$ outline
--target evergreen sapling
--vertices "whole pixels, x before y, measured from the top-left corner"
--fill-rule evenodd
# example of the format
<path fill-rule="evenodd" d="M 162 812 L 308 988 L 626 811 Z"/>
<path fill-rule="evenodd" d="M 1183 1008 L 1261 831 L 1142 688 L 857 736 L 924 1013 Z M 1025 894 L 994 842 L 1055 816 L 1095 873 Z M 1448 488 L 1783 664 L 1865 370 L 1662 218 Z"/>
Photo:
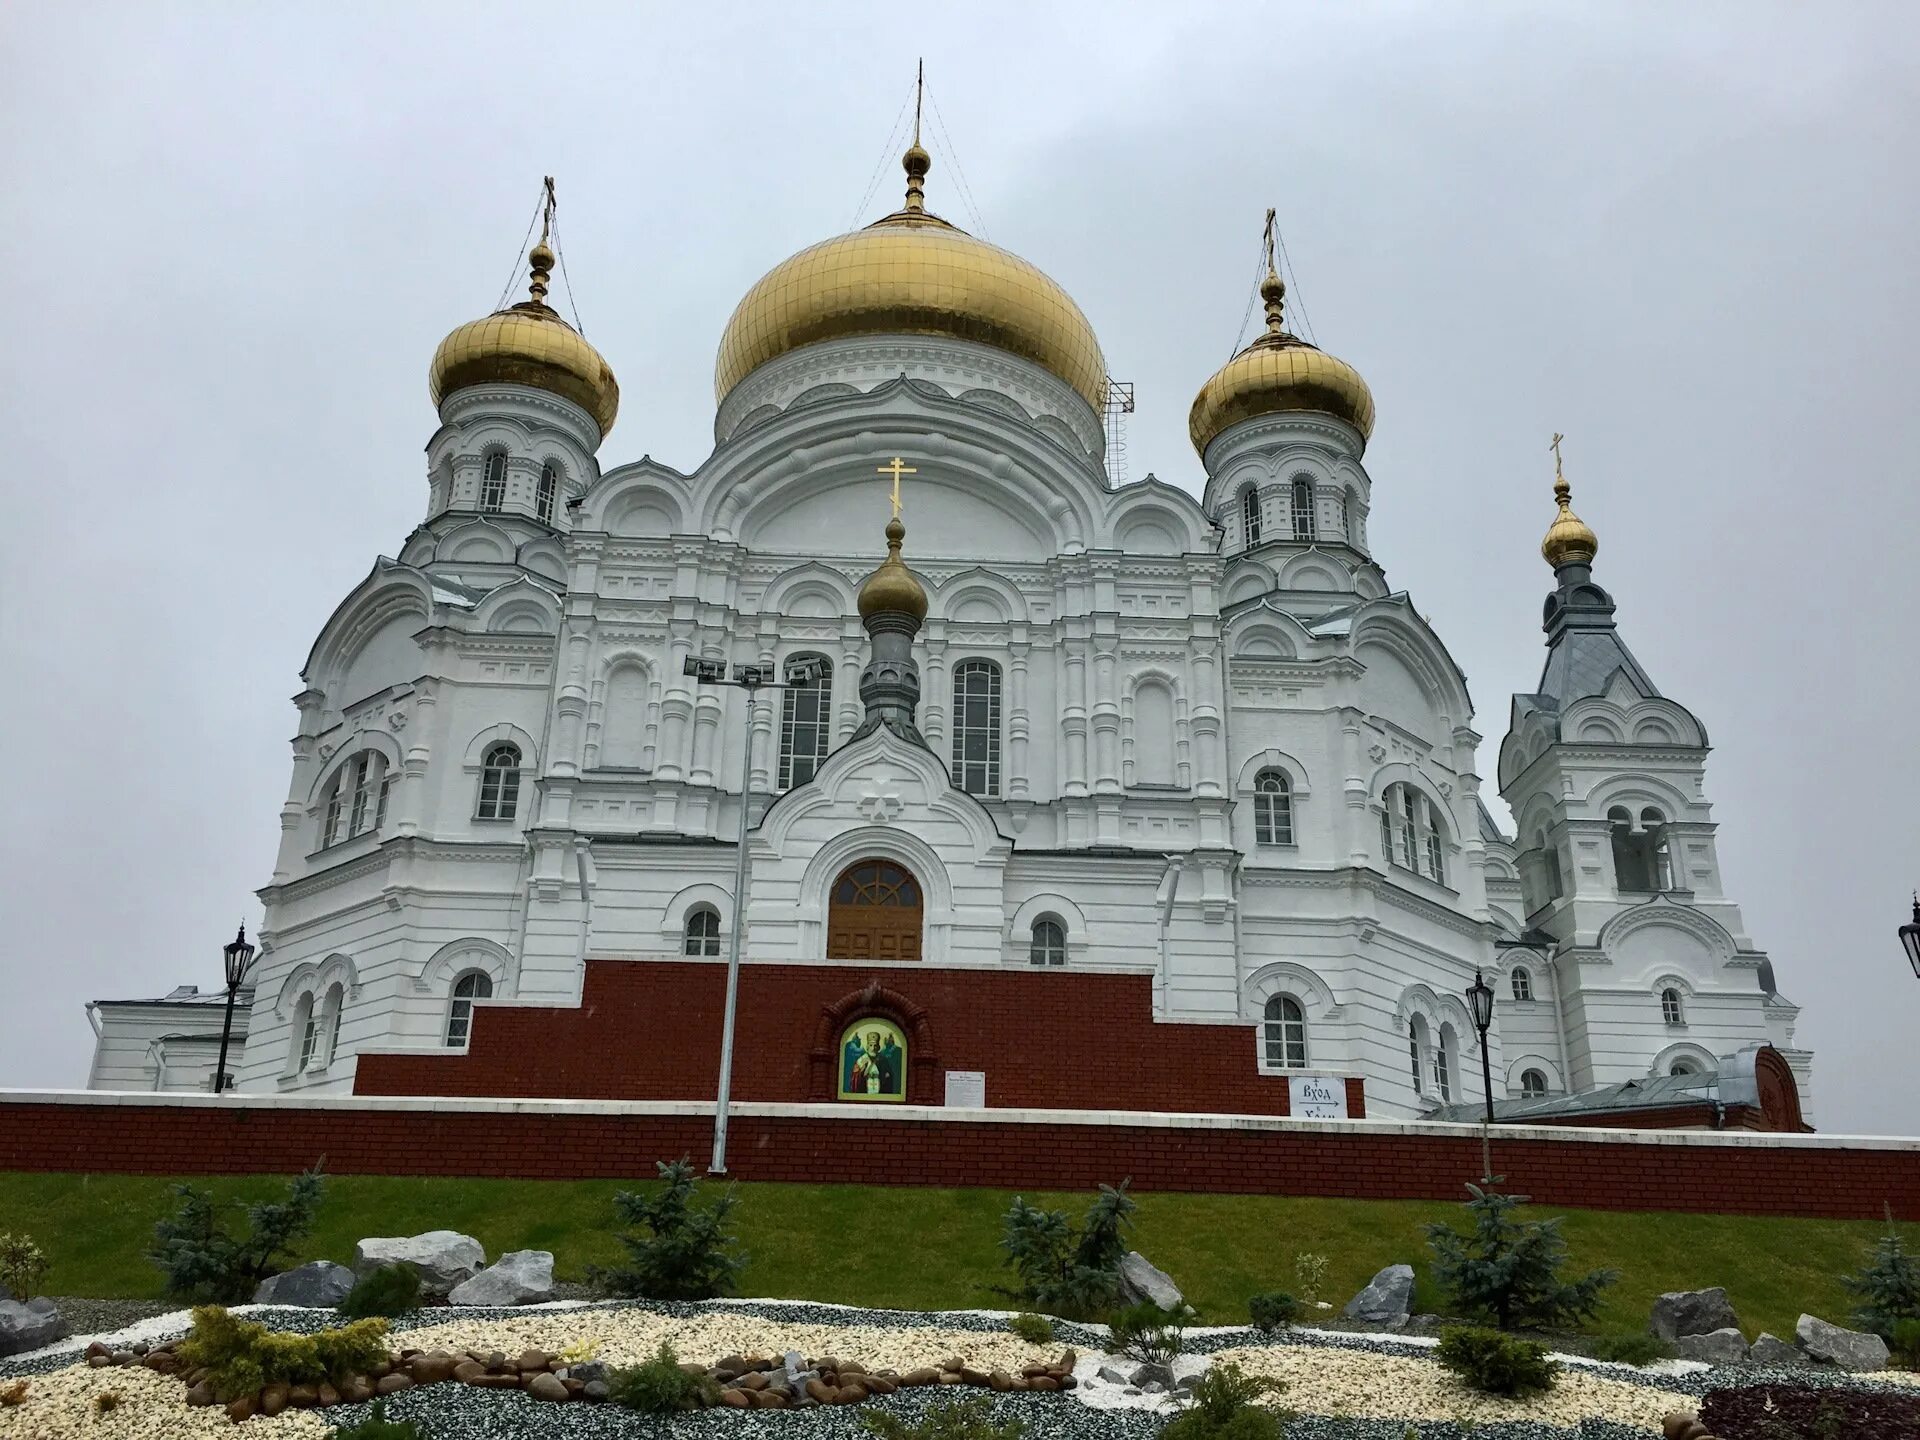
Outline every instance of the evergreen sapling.
<path fill-rule="evenodd" d="M 1613 1270 L 1596 1270 L 1576 1279 L 1562 1280 L 1559 1273 L 1569 1257 L 1558 1219 L 1520 1222 L 1511 1214 L 1529 1198 L 1468 1184 L 1472 1198 L 1464 1204 L 1473 1217 L 1473 1228 L 1465 1235 L 1440 1222 L 1425 1227 L 1435 1258 L 1436 1277 L 1462 1312 L 1490 1314 L 1502 1331 L 1517 1326 L 1553 1327 L 1589 1319 L 1598 1308 L 1600 1292 L 1619 1277 Z"/>

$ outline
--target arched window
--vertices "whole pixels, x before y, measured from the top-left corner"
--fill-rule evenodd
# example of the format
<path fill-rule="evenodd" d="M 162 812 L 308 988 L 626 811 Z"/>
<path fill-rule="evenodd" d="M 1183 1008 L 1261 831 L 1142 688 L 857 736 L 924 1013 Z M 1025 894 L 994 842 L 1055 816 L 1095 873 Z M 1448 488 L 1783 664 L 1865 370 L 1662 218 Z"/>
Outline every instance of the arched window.
<path fill-rule="evenodd" d="M 1066 954 L 1064 928 L 1058 920 L 1048 917 L 1037 920 L 1032 926 L 1029 957 L 1031 964 L 1039 966 L 1059 966 L 1065 964 Z"/>
<path fill-rule="evenodd" d="M 506 492 L 506 455 L 499 451 L 491 451 L 486 457 L 480 496 L 480 507 L 482 511 L 496 512 L 503 509 Z"/>
<path fill-rule="evenodd" d="M 1668 1026 L 1681 1026 L 1685 1024 L 1683 1002 L 1681 993 L 1677 988 L 1667 987 L 1661 991 L 1661 1003 L 1663 1018 Z"/>
<path fill-rule="evenodd" d="M 485 753 L 482 769 L 477 818 L 484 820 L 512 820 L 517 812 L 517 797 L 520 780 L 521 753 L 513 743 L 502 742 L 491 746 Z"/>
<path fill-rule="evenodd" d="M 1352 531 L 1352 514 L 1350 498 L 1343 490 L 1338 498 L 1338 508 L 1339 538 L 1350 544 L 1355 543 Z"/>
<path fill-rule="evenodd" d="M 1266 1062 L 1270 1068 L 1303 1069 L 1307 1064 L 1306 1028 L 1303 1009 L 1297 999 L 1289 995 L 1274 995 L 1266 1001 L 1264 1009 L 1264 1034 Z"/>
<path fill-rule="evenodd" d="M 1292 845 L 1294 841 L 1290 784 L 1286 773 L 1276 768 L 1260 770 L 1255 779 L 1254 811 L 1257 843 L 1263 845 Z"/>
<path fill-rule="evenodd" d="M 336 773 L 328 788 L 321 837 L 322 847 L 331 846 L 341 838 L 341 825 L 343 810 L 343 782 L 345 773 L 344 768 Z"/>
<path fill-rule="evenodd" d="M 351 809 L 348 830 L 349 835 L 356 835 L 362 832 L 370 815 L 369 807 L 373 794 L 372 768 L 373 756 L 371 752 L 362 752 L 353 763 L 353 771 Z"/>
<path fill-rule="evenodd" d="M 1424 1052 L 1426 1048 L 1426 1029 L 1423 1018 L 1416 1016 L 1409 1021 L 1409 1050 L 1413 1087 L 1417 1094 L 1425 1090 L 1425 1077 Z"/>
<path fill-rule="evenodd" d="M 1384 791 L 1381 816 L 1383 853 L 1387 863 L 1422 875 L 1441 884 L 1446 884 L 1445 855 L 1445 822 L 1438 807 L 1425 794 L 1404 783 L 1394 783 Z"/>
<path fill-rule="evenodd" d="M 1260 496 L 1255 485 L 1248 485 L 1241 493 L 1240 502 L 1246 546 L 1250 547 L 1260 543 L 1262 536 L 1262 522 Z"/>
<path fill-rule="evenodd" d="M 1622 892 L 1663 892 L 1673 888 L 1672 862 L 1664 815 L 1656 807 L 1643 809 L 1637 822 L 1625 806 L 1613 806 L 1607 814 L 1617 887 Z"/>
<path fill-rule="evenodd" d="M 485 973 L 470 971 L 461 975 L 452 987 L 445 1042 L 451 1048 L 465 1045 L 470 1034 L 473 1005 L 474 1001 L 491 997 L 492 981 Z"/>
<path fill-rule="evenodd" d="M 808 654 L 792 656 L 788 664 L 811 660 L 818 668 L 813 679 L 786 686 L 782 692 L 782 720 L 778 786 L 784 790 L 810 781 L 827 755 L 830 737 L 832 666 L 825 656 Z"/>
<path fill-rule="evenodd" d="M 1316 538 L 1314 491 L 1311 479 L 1300 475 L 1291 482 L 1291 513 L 1293 537 L 1298 540 L 1311 540 Z"/>
<path fill-rule="evenodd" d="M 322 1069 L 333 1064 L 338 1045 L 344 1005 L 344 986 L 337 983 L 328 988 L 322 1009 L 321 1062 Z"/>
<path fill-rule="evenodd" d="M 1658 809 L 1648 808 L 1642 811 L 1641 822 L 1647 837 L 1651 883 L 1656 892 L 1666 892 L 1674 889 L 1674 883 L 1671 850 L 1667 835 L 1665 818 Z"/>
<path fill-rule="evenodd" d="M 1511 990 L 1513 1001 L 1532 1001 L 1534 997 L 1530 971 L 1524 966 L 1514 968 L 1511 977 Z"/>
<path fill-rule="evenodd" d="M 309 991 L 300 995 L 294 1009 L 290 1031 L 290 1042 L 285 1071 L 288 1076 L 303 1073 L 311 1059 L 313 1046 L 317 1041 L 317 1030 L 314 1026 L 315 996 Z"/>
<path fill-rule="evenodd" d="M 1542 1098 L 1547 1094 L 1548 1084 L 1545 1073 L 1536 1068 L 1529 1068 L 1521 1074 L 1521 1093 L 1523 1098 Z"/>
<path fill-rule="evenodd" d="M 1697 1062 L 1692 1059 L 1683 1057 L 1675 1060 L 1670 1065 L 1669 1076 L 1677 1076 L 1692 1075 L 1700 1073 L 1700 1068 Z"/>
<path fill-rule="evenodd" d="M 994 796 L 999 794 L 1001 750 L 1001 671 L 995 663 L 982 659 L 967 659 L 956 666 L 953 673 L 952 782 L 956 788 L 977 796 Z"/>
<path fill-rule="evenodd" d="M 1434 1047 L 1434 1083 L 1440 1099 L 1444 1102 L 1451 1102 L 1457 1047 L 1457 1041 L 1453 1027 L 1449 1023 L 1441 1026 L 1438 1044 Z"/>
<path fill-rule="evenodd" d="M 377 832 L 384 827 L 389 807 L 389 800 L 395 777 L 383 764 L 381 777 L 376 794 L 376 804 L 372 827 Z"/>
<path fill-rule="evenodd" d="M 304 999 L 300 1019 L 300 1049 L 297 1069 L 302 1072 L 310 1068 L 317 1052 L 320 1029 L 321 1017 L 315 1013 L 313 998 L 310 994 Z"/>
<path fill-rule="evenodd" d="M 551 462 L 547 462 L 542 467 L 538 484 L 536 507 L 537 516 L 543 523 L 552 524 L 558 485 L 558 468 Z"/>
<path fill-rule="evenodd" d="M 683 954 L 689 956 L 711 957 L 720 955 L 720 922 L 718 912 L 710 906 L 699 906 L 689 912 L 685 923 L 683 941 Z"/>

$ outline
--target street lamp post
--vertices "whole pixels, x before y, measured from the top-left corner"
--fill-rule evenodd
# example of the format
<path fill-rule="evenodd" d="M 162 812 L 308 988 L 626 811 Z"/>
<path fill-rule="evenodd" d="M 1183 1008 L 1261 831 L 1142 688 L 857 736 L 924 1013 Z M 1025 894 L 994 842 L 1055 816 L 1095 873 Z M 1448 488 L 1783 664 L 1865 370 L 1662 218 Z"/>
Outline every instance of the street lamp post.
<path fill-rule="evenodd" d="M 1475 980 L 1465 993 L 1470 1005 L 1473 1022 L 1478 1033 L 1482 1065 L 1485 1106 L 1483 1129 L 1483 1176 L 1490 1180 L 1492 1175 L 1490 1159 L 1490 1134 L 1494 1119 L 1488 1035 L 1493 1016 L 1494 992 L 1486 983 L 1481 972 L 1477 968 Z"/>
<path fill-rule="evenodd" d="M 743 755 L 739 796 L 740 813 L 737 833 L 732 925 L 730 931 L 721 1051 L 710 1174 L 726 1174 L 725 1159 L 735 1031 L 742 933 L 744 928 L 749 796 L 753 742 L 752 703 L 756 691 L 812 683 L 822 672 L 819 661 L 802 661 L 787 667 L 784 683 L 775 681 L 770 667 L 755 665 L 734 665 L 732 679 L 726 677 L 724 662 L 687 657 L 683 672 L 700 683 L 731 686 L 748 692 L 748 722 L 743 739 Z"/>
<path fill-rule="evenodd" d="M 247 941 L 242 921 L 234 941 L 223 947 L 223 966 L 226 989 L 226 1001 L 221 1042 L 214 1080 L 214 1092 L 219 1093 L 229 1088 L 229 1077 L 226 1069 L 234 1007 L 237 993 L 244 981 L 256 955 L 256 947 Z"/>
<path fill-rule="evenodd" d="M 1900 939 L 1916 978 L 1920 978 L 1920 892 L 1916 892 L 1914 899 L 1912 921 L 1901 926 L 1898 932 Z"/>

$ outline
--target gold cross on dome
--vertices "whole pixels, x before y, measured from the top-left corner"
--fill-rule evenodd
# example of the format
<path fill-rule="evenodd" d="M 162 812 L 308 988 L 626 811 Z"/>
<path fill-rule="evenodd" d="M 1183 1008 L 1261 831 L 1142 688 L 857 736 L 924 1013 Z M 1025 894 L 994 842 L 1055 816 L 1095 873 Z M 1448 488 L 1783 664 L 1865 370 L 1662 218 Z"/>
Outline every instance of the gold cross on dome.
<path fill-rule="evenodd" d="M 1556 480 L 1562 478 L 1562 460 L 1560 447 L 1565 435 L 1556 432 L 1552 437 L 1550 444 L 1550 448 L 1555 457 L 1556 467 Z"/>
<path fill-rule="evenodd" d="M 901 501 L 900 482 L 902 475 L 918 473 L 915 467 L 906 466 L 901 458 L 896 456 L 890 463 L 877 468 L 877 472 L 884 475 L 891 474 L 893 481 L 891 496 L 893 516 L 897 520 L 901 514 Z"/>

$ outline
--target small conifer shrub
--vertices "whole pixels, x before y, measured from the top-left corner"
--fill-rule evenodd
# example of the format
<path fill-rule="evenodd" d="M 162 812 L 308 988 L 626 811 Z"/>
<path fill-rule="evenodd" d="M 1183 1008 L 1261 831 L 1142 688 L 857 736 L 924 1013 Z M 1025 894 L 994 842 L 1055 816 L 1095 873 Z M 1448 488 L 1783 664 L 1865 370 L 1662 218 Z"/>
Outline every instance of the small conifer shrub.
<path fill-rule="evenodd" d="M 1165 1367 L 1182 1351 L 1184 1344 L 1184 1323 L 1180 1312 L 1166 1310 L 1148 1299 L 1115 1313 L 1110 1320 L 1110 1351 L 1146 1364 Z"/>
<path fill-rule="evenodd" d="M 1285 1389 L 1281 1381 L 1249 1374 L 1232 1362 L 1213 1364 L 1194 1384 L 1191 1406 L 1160 1429 L 1158 1440 L 1282 1440 L 1282 1416 L 1259 1403 L 1262 1397 Z"/>
<path fill-rule="evenodd" d="M 1677 1352 L 1674 1346 L 1649 1331 L 1629 1331 L 1600 1336 L 1591 1347 L 1595 1358 L 1611 1363 L 1638 1366 L 1646 1366 L 1660 1360 L 1674 1358 Z"/>
<path fill-rule="evenodd" d="M 1120 1299 L 1120 1267 L 1126 1252 L 1124 1235 L 1135 1207 L 1124 1180 L 1117 1186 L 1102 1186 L 1077 1229 L 1063 1212 L 1041 1210 L 1017 1196 L 1003 1218 L 1002 1263 L 1013 1270 L 1018 1283 L 1004 1292 L 1021 1301 L 1070 1318 L 1088 1319 L 1110 1310 Z"/>
<path fill-rule="evenodd" d="M 1856 1297 L 1855 1319 L 1867 1329 L 1891 1341 L 1896 1323 L 1905 1320 L 1920 1321 L 1920 1258 L 1910 1253 L 1890 1219 L 1888 1229 L 1876 1242 L 1859 1273 L 1843 1278 L 1842 1284 Z"/>
<path fill-rule="evenodd" d="M 293 1180 L 283 1200 L 222 1206 L 211 1194 L 181 1183 L 171 1187 L 180 1203 L 176 1213 L 157 1222 L 149 1258 L 164 1272 L 166 1295 L 198 1303 L 243 1303 L 251 1300 L 258 1283 L 281 1270 L 294 1248 L 311 1232 L 323 1194 L 323 1176 L 318 1165 Z M 234 1233 L 223 1211 L 243 1210 L 247 1226 L 244 1234 Z"/>
<path fill-rule="evenodd" d="M 425 1433 L 412 1420 L 391 1420 L 386 1417 L 384 1401 L 375 1401 L 368 1416 L 355 1424 L 337 1427 L 330 1433 L 329 1440 L 425 1440 Z"/>
<path fill-rule="evenodd" d="M 193 1327 L 176 1352 L 186 1370 L 205 1368 L 216 1395 L 223 1401 L 257 1393 L 267 1384 L 279 1381 L 295 1384 L 341 1383 L 348 1375 L 365 1374 L 389 1357 L 386 1319 L 376 1317 L 357 1320 L 344 1326 L 306 1334 L 270 1331 L 264 1324 L 238 1319 L 222 1306 L 202 1306 L 193 1311 Z"/>
<path fill-rule="evenodd" d="M 1044 1345 L 1052 1342 L 1055 1338 L 1053 1323 L 1045 1317 L 1034 1313 L 1023 1313 L 1012 1316 L 1008 1323 L 1010 1331 L 1021 1339 L 1035 1345 Z"/>
<path fill-rule="evenodd" d="M 615 1212 L 624 1226 L 640 1231 L 618 1236 L 631 1262 L 623 1267 L 589 1269 L 589 1279 L 601 1292 L 621 1297 L 675 1300 L 707 1299 L 734 1293 L 736 1277 L 747 1262 L 727 1224 L 738 1197 L 730 1188 L 708 1204 L 702 1203 L 698 1181 L 687 1158 L 672 1162 L 658 1162 L 660 1186 L 652 1193 L 622 1191 L 614 1195 Z"/>
<path fill-rule="evenodd" d="M 1469 1184 L 1470 1199 L 1465 1204 L 1474 1225 L 1465 1235 L 1440 1222 L 1426 1226 L 1426 1234 L 1435 1258 L 1435 1276 L 1462 1313 L 1490 1316 L 1502 1331 L 1519 1326 L 1554 1327 L 1589 1319 L 1598 1308 L 1600 1292 L 1618 1278 L 1613 1270 L 1596 1270 L 1576 1279 L 1564 1280 L 1559 1274 L 1568 1257 L 1558 1220 L 1519 1221 L 1511 1213 L 1528 1202 L 1527 1197 Z"/>
<path fill-rule="evenodd" d="M 863 1410 L 859 1418 L 864 1429 L 878 1440 L 1020 1440 L 1026 1428 L 1019 1420 L 996 1420 L 990 1401 L 976 1397 L 958 1401 L 936 1401 L 913 1420 L 884 1410 Z"/>
<path fill-rule="evenodd" d="M 684 1369 L 672 1347 L 663 1340 L 653 1357 L 636 1365 L 612 1370 L 607 1377 L 610 1402 L 651 1415 L 693 1410 L 718 1400 L 719 1388 L 710 1378 Z"/>
<path fill-rule="evenodd" d="M 1470 1387 L 1480 1392 L 1512 1398 L 1547 1391 L 1555 1384 L 1558 1368 L 1541 1346 L 1488 1329 L 1453 1326 L 1444 1331 L 1434 1353 L 1436 1361 L 1462 1379 Z"/>
<path fill-rule="evenodd" d="M 1252 1325 L 1259 1330 L 1271 1333 L 1288 1329 L 1297 1322 L 1301 1308 L 1300 1303 L 1287 1292 L 1275 1291 L 1253 1295 L 1250 1300 L 1249 1307 Z"/>
<path fill-rule="evenodd" d="M 421 1281 L 418 1272 L 411 1266 L 401 1262 L 379 1266 L 358 1279 L 337 1307 L 340 1314 L 355 1319 L 373 1316 L 396 1317 L 418 1308 L 420 1304 Z"/>

